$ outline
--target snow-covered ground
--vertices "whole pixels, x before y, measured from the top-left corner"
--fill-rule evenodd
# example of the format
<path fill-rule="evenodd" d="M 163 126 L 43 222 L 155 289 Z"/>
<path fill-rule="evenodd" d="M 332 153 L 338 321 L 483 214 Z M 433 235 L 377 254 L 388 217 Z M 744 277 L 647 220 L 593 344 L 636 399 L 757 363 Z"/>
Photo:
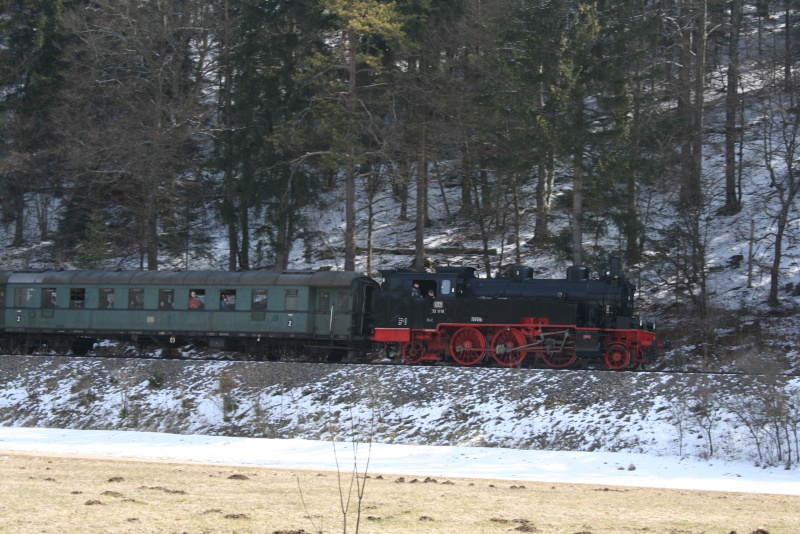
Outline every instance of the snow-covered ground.
<path fill-rule="evenodd" d="M 800 495 L 800 479 L 796 470 L 773 468 L 762 469 L 742 462 L 704 461 L 629 453 L 541 451 L 478 447 L 444 447 L 320 441 L 291 439 L 285 440 L 139 432 L 0 427 L 0 452 L 28 452 L 59 455 L 72 455 L 267 467 L 273 468 L 334 471 L 338 468 L 349 473 L 355 465 L 360 473 L 473 478 L 623 486 Z"/>

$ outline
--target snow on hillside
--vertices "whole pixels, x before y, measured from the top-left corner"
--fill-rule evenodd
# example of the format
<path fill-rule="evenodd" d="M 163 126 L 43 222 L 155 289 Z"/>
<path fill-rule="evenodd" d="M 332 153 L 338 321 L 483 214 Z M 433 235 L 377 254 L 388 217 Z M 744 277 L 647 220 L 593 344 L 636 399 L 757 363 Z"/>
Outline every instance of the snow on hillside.
<path fill-rule="evenodd" d="M 0 356 L 0 425 L 143 431 L 315 440 L 373 441 L 390 444 L 482 446 L 520 449 L 624 452 L 750 462 L 758 465 L 795 467 L 797 442 L 778 432 L 781 443 L 776 447 L 775 425 L 792 419 L 792 406 L 800 406 L 800 378 L 662 373 L 627 373 L 522 369 L 472 369 L 432 366 L 379 366 L 254 362 L 223 362 L 21 356 Z M 762 405 L 783 405 L 783 413 L 773 412 L 774 422 L 761 421 L 763 428 L 754 429 Z M 786 454 L 786 445 L 795 453 Z"/>

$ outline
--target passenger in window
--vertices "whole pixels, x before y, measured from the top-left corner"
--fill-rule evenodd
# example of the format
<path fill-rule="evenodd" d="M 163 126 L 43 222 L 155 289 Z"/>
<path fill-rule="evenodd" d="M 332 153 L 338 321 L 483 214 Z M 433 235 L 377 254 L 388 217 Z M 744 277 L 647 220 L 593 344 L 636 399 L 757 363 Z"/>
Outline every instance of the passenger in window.
<path fill-rule="evenodd" d="M 220 301 L 220 309 L 222 310 L 226 310 L 230 309 L 231 304 L 230 304 L 228 296 L 225 294 L 221 294 Z"/>
<path fill-rule="evenodd" d="M 427 293 L 427 298 L 433 299 L 435 298 L 435 294 L 433 290 L 431 289 L 429 289 Z"/>
<path fill-rule="evenodd" d="M 197 295 L 195 291 L 191 291 L 189 301 L 189 309 L 194 310 L 199 310 L 203 309 L 203 303 L 201 299 Z"/>
<path fill-rule="evenodd" d="M 161 301 L 159 304 L 159 309 L 164 310 L 172 310 L 173 308 L 172 304 L 168 301 Z"/>
<path fill-rule="evenodd" d="M 411 292 L 412 298 L 421 298 L 422 294 L 419 286 L 419 282 L 414 282 L 412 288 Z"/>

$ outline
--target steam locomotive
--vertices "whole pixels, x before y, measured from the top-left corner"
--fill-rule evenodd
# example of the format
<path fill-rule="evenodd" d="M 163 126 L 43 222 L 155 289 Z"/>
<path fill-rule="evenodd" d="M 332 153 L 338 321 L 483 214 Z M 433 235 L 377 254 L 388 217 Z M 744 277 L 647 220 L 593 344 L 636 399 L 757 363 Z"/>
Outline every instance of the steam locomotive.
<path fill-rule="evenodd" d="M 612 259 L 610 271 L 592 280 L 586 267 L 568 267 L 565 279 L 534 279 L 530 267 L 514 267 L 510 276 L 505 278 L 479 278 L 471 267 L 441 268 L 434 273 L 382 271 L 384 281 L 375 296 L 372 316 L 375 327 L 372 339 L 378 342 L 399 344 L 402 359 L 409 364 L 452 360 L 463 366 L 476 365 L 490 357 L 500 366 L 509 367 L 540 361 L 552 368 L 566 368 L 585 362 L 598 361 L 615 370 L 640 368 L 657 345 L 653 325 L 643 325 L 634 312 L 634 285 L 622 275 L 619 260 Z"/>
<path fill-rule="evenodd" d="M 0 351 L 18 353 L 46 350 L 81 355 L 91 350 L 98 339 L 120 339 L 172 349 L 188 343 L 244 353 L 252 359 L 311 358 L 339 361 L 351 354 L 364 355 L 379 349 L 397 349 L 404 363 L 449 362 L 467 366 L 494 362 L 504 368 L 541 363 L 553 368 L 566 368 L 591 360 L 615 370 L 640 368 L 655 347 L 656 336 L 651 326 L 643 326 L 634 312 L 634 286 L 623 275 L 616 260 L 608 273 L 593 279 L 585 267 L 569 267 L 565 279 L 534 279 L 529 267 L 516 267 L 506 278 L 479 278 L 472 267 L 442 267 L 433 272 L 382 271 L 382 283 L 357 273 L 330 271 L 167 272 L 163 271 L 56 271 L 24 272 L 0 271 Z"/>

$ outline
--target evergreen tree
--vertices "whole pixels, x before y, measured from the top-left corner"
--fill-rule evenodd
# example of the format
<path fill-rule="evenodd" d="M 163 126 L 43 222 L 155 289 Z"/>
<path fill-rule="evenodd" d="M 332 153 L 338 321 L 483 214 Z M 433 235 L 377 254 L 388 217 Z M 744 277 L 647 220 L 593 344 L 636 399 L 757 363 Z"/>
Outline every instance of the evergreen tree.
<path fill-rule="evenodd" d="M 204 113 L 202 102 L 207 51 L 192 30 L 203 15 L 203 10 L 192 11 L 195 5 L 176 0 L 155 4 L 126 1 L 98 0 L 91 11 L 77 6 L 65 15 L 65 28 L 75 36 L 68 49 L 70 69 L 55 125 L 71 142 L 66 148 L 73 174 L 71 184 L 72 190 L 93 192 L 86 200 L 97 204 L 116 214 L 127 212 L 132 223 L 125 231 L 136 236 L 140 267 L 158 269 L 161 221 L 164 214 L 174 212 L 177 201 L 175 181 L 192 170 L 195 144 Z"/>
<path fill-rule="evenodd" d="M 250 241 L 252 235 L 264 234 L 270 244 L 272 259 L 278 268 L 286 268 L 292 243 L 302 228 L 299 210 L 315 201 L 321 174 L 303 159 L 304 154 L 318 150 L 318 136 L 311 125 L 304 123 L 308 110 L 310 93 L 300 82 L 304 59 L 319 52 L 323 45 L 321 38 L 325 19 L 318 4 L 273 1 L 257 3 L 224 0 L 220 48 L 222 52 L 218 67 L 220 83 L 218 124 L 211 167 L 223 173 L 223 189 L 220 215 L 228 230 L 230 269 L 251 268 Z M 263 213 L 262 230 L 254 226 L 249 218 L 256 213 Z"/>
<path fill-rule="evenodd" d="M 108 259 L 110 250 L 109 245 L 110 234 L 109 234 L 102 209 L 97 206 L 92 212 L 85 231 L 85 236 L 78 250 L 76 258 L 76 263 L 79 268 L 86 269 L 97 269 L 105 267 Z"/>
<path fill-rule="evenodd" d="M 60 49 L 65 39 L 60 27 L 63 9 L 62 0 L 1 0 L 0 5 L 0 111 L 3 118 L 0 124 L 0 134 L 5 140 L 0 151 L 0 188 L 3 192 L 3 201 L 0 205 L 5 220 L 15 222 L 13 245 L 21 245 L 24 239 L 24 223 L 27 193 L 37 191 L 46 195 L 57 194 L 60 188 L 60 176 L 57 170 L 58 160 L 56 153 L 59 141 L 51 125 L 51 115 L 57 99 L 63 67 Z M 46 219 L 40 229 L 40 237 L 47 240 L 48 222 Z"/>
<path fill-rule="evenodd" d="M 328 161 L 340 169 L 344 179 L 345 226 L 344 241 L 344 269 L 354 271 L 356 252 L 356 180 L 361 168 L 371 159 L 369 155 L 379 149 L 383 143 L 375 121 L 380 119 L 382 109 L 373 109 L 370 103 L 379 98 L 375 93 L 385 90 L 380 80 L 390 65 L 385 61 L 390 51 L 402 48 L 405 37 L 402 17 L 394 3 L 385 3 L 375 0 L 322 0 L 322 7 L 332 15 L 330 28 L 324 36 L 329 48 L 309 58 L 308 75 L 314 86 L 313 105 L 313 119 L 329 144 Z"/>

